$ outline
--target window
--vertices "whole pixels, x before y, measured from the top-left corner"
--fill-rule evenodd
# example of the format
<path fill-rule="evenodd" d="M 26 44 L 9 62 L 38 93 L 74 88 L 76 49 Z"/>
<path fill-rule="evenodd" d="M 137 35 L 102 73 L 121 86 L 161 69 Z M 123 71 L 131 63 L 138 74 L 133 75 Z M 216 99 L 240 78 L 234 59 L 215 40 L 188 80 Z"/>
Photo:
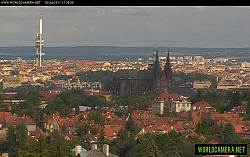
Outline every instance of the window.
<path fill-rule="evenodd" d="M 189 104 L 187 104 L 187 107 L 189 107 Z"/>
<path fill-rule="evenodd" d="M 169 103 L 168 106 L 171 107 L 171 103 Z"/>

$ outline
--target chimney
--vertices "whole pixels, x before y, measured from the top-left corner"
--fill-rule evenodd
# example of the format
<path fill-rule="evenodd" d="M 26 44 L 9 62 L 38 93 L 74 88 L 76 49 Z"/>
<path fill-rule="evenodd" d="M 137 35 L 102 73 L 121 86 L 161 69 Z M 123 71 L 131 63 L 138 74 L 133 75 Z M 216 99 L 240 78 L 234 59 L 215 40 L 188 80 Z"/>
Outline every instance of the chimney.
<path fill-rule="evenodd" d="M 170 126 L 171 130 L 173 130 L 175 128 L 172 126 Z"/>
<path fill-rule="evenodd" d="M 91 150 L 93 150 L 97 149 L 97 144 L 92 144 L 91 146 Z"/>
<path fill-rule="evenodd" d="M 82 146 L 78 145 L 76 145 L 75 148 L 75 156 L 77 156 L 80 152 L 81 154 L 82 148 Z"/>
<path fill-rule="evenodd" d="M 103 147 L 103 151 L 106 156 L 109 156 L 109 145 L 108 144 L 104 144 Z"/>
<path fill-rule="evenodd" d="M 2 157 L 9 157 L 9 154 L 7 153 L 2 153 Z"/>

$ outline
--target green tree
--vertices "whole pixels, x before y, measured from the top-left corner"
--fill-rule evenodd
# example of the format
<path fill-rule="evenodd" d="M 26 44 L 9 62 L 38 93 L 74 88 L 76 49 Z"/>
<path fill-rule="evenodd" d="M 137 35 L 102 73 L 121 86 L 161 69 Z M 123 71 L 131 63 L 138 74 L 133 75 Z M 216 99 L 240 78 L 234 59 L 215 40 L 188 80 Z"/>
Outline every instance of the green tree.
<path fill-rule="evenodd" d="M 48 104 L 43 111 L 47 114 L 49 115 L 53 113 L 59 112 L 60 114 L 60 116 L 64 117 L 68 116 L 69 112 L 69 108 L 62 102 L 64 101 L 59 98 L 56 98 L 52 99 L 52 100 L 48 102 Z"/>
<path fill-rule="evenodd" d="M 31 152 L 35 152 L 38 157 L 49 156 L 53 155 L 52 154 L 52 151 L 54 150 L 50 149 L 50 145 L 47 144 L 44 138 L 40 136 L 37 141 L 30 141 L 29 151 Z"/>
<path fill-rule="evenodd" d="M 70 151 L 67 147 L 66 140 L 65 142 L 64 138 L 59 135 L 59 132 L 55 130 L 52 134 L 51 137 L 48 142 L 49 142 L 52 150 L 53 150 L 51 154 L 51 157 L 66 157 L 70 156 Z"/>
<path fill-rule="evenodd" d="M 234 131 L 234 127 L 230 122 L 225 125 L 223 133 L 224 137 L 224 143 L 226 144 L 230 144 L 239 143 L 240 139 L 238 134 Z"/>
<path fill-rule="evenodd" d="M 171 138 L 168 134 L 160 134 L 155 136 L 154 137 L 154 141 L 156 142 L 159 149 L 160 151 L 161 149 L 161 155 L 164 157 L 168 157 L 174 154 L 174 152 L 178 146 L 177 141 L 178 143 L 178 138 L 176 139 Z"/>
<path fill-rule="evenodd" d="M 17 141 L 17 137 L 16 132 L 13 126 L 14 125 L 10 125 L 8 128 L 7 135 L 7 152 L 9 152 L 9 155 L 12 156 L 16 156 L 18 148 Z"/>
<path fill-rule="evenodd" d="M 102 145 L 105 143 L 105 133 L 103 128 L 101 128 L 99 134 L 98 138 L 98 142 L 101 146 Z"/>
<path fill-rule="evenodd" d="M 18 148 L 22 150 L 26 150 L 28 147 L 28 131 L 24 122 L 24 121 L 22 122 L 16 126 L 16 136 Z"/>
<path fill-rule="evenodd" d="M 197 124 L 195 131 L 196 133 L 204 135 L 213 135 L 215 132 L 214 121 L 212 120 L 204 120 Z"/>
<path fill-rule="evenodd" d="M 152 138 L 149 142 L 148 155 L 148 157 L 161 157 L 160 152 L 157 145 L 153 139 Z"/>
<path fill-rule="evenodd" d="M 102 125 L 106 123 L 106 119 L 102 114 L 101 112 L 97 111 L 91 111 L 90 113 L 89 111 L 88 118 L 87 119 L 91 121 L 92 119 L 96 125 L 97 124 Z"/>
<path fill-rule="evenodd" d="M 39 91 L 37 90 L 32 90 L 34 91 L 29 91 L 26 97 L 25 103 L 26 102 L 31 105 L 36 106 L 40 105 L 41 103 L 40 99 L 41 95 Z"/>
<path fill-rule="evenodd" d="M 99 102 L 97 97 L 92 95 L 90 96 L 89 96 L 84 100 L 83 104 L 86 106 L 92 107 L 93 110 L 96 106 L 97 106 Z"/>
<path fill-rule="evenodd" d="M 22 150 L 18 150 L 17 155 L 16 157 L 37 157 L 38 155 L 36 153 Z"/>
<path fill-rule="evenodd" d="M 129 133 L 127 134 L 134 135 L 137 133 L 138 129 L 136 126 L 134 121 L 131 115 L 129 115 L 127 122 L 125 124 L 125 130 Z"/>

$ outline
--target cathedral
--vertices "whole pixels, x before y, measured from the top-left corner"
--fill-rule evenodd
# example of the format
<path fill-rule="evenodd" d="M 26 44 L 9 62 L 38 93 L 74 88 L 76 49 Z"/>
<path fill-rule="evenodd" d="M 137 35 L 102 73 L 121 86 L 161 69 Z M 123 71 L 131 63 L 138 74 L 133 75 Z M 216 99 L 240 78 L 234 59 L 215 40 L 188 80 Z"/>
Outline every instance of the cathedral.
<path fill-rule="evenodd" d="M 107 90 L 114 94 L 121 95 L 131 92 L 138 92 L 157 91 L 167 91 L 168 88 L 172 86 L 172 73 L 169 55 L 169 50 L 167 56 L 167 60 L 164 66 L 164 68 L 162 71 L 161 65 L 160 67 L 158 52 L 154 46 L 153 59 L 148 64 L 148 69 L 146 70 L 140 70 L 137 66 L 136 70 L 121 70 L 121 69 L 117 71 L 113 79 L 108 86 Z"/>

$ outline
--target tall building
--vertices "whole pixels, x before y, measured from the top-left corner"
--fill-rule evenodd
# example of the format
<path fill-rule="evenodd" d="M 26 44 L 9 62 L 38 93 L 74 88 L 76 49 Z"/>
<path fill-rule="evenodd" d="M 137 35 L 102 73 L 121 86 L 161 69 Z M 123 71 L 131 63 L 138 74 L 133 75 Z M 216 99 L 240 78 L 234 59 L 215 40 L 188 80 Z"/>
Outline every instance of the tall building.
<path fill-rule="evenodd" d="M 154 46 L 153 58 L 149 64 L 149 66 L 148 70 L 138 70 L 140 69 L 132 70 L 121 70 L 121 69 L 116 72 L 115 76 L 111 82 L 106 86 L 107 90 L 114 94 L 120 95 L 131 92 L 138 92 L 157 91 L 167 91 L 168 88 L 172 86 L 172 71 L 170 63 L 169 52 L 169 50 L 167 56 L 167 60 L 163 70 L 162 70 L 160 65 L 159 60 L 158 52 Z"/>
<path fill-rule="evenodd" d="M 40 6 L 40 13 L 39 28 L 39 33 L 36 34 L 36 65 L 39 67 L 43 66 L 41 64 L 42 60 L 42 56 L 44 56 L 44 53 L 42 51 L 42 47 L 44 46 L 43 31 L 43 24 L 42 13 L 42 9 Z"/>

